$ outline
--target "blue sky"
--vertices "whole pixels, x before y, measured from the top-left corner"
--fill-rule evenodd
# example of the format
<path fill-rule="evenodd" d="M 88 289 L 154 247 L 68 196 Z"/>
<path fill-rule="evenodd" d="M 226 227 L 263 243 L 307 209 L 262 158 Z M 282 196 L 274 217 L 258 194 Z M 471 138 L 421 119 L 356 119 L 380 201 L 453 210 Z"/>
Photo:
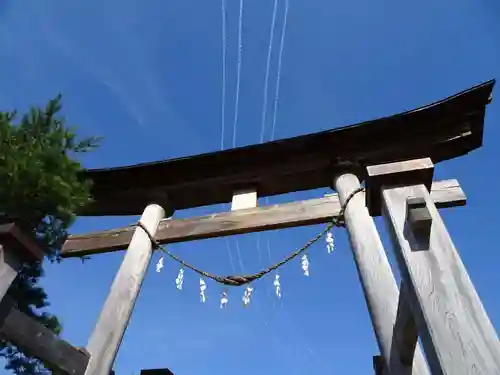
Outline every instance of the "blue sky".
<path fill-rule="evenodd" d="M 0 0 L 0 108 L 23 111 L 31 105 L 41 105 L 61 91 L 64 95 L 64 114 L 70 124 L 78 126 L 80 134 L 105 136 L 101 149 L 82 160 L 85 167 L 108 167 L 196 154 L 221 148 L 221 5 L 219 0 L 150 0 L 26 1 Z M 393 114 L 438 100 L 486 80 L 500 76 L 500 5 L 494 0 L 455 0 L 407 2 L 393 0 L 369 1 L 290 0 L 275 137 L 284 138 Z M 344 230 L 336 232 L 337 251 L 329 257 L 322 241 L 310 250 L 311 278 L 303 277 L 298 259 L 281 270 L 283 297 L 279 302 L 272 295 L 272 276 L 256 282 L 252 307 L 241 308 L 242 289 L 230 291 L 230 307 L 224 312 L 217 307 L 221 287 L 208 282 L 208 304 L 202 305 L 198 299 L 198 277 L 187 271 L 182 293 L 174 287 L 178 265 L 168 262 L 160 275 L 150 268 L 115 365 L 117 374 L 138 373 L 141 368 L 171 367 L 175 374 L 302 374 L 337 373 L 372 374 L 371 357 L 378 352 Z M 441 212 L 495 327 L 500 327 L 500 304 L 494 286 L 500 282 L 496 224 L 500 205 L 494 192 L 500 178 L 494 171 L 500 137 L 500 102 L 494 99 L 487 112 L 483 148 L 464 157 L 437 165 L 436 179 L 457 178 L 468 196 L 468 206 Z M 51 311 L 58 314 L 64 326 L 63 337 L 78 346 L 85 346 L 124 253 L 120 252 L 92 257 L 91 261 L 68 260 L 58 265 L 47 264 L 44 284 L 51 298 Z M 244 0 L 243 41 L 237 146 L 260 141 L 264 83 L 273 0 Z M 230 237 L 229 242 L 236 271 L 254 272 L 294 250 L 322 228 L 308 227 L 277 232 Z M 234 273 L 224 239 L 182 243 L 169 248 L 200 267 L 221 274 Z M 227 74 L 225 146 L 232 145 L 237 59 L 238 0 L 227 0 Z M 265 125 L 265 140 L 270 139 L 277 61 L 285 0 L 279 0 L 269 79 L 268 120 Z M 133 223 L 136 217 L 79 219 L 73 229 L 75 234 Z M 326 190 L 291 194 L 270 199 L 272 203 L 320 196 Z M 218 211 L 227 207 L 204 207 L 175 214 L 181 217 Z M 386 235 L 382 235 L 392 262 L 392 254 Z M 383 223 L 376 221 L 383 234 Z"/>

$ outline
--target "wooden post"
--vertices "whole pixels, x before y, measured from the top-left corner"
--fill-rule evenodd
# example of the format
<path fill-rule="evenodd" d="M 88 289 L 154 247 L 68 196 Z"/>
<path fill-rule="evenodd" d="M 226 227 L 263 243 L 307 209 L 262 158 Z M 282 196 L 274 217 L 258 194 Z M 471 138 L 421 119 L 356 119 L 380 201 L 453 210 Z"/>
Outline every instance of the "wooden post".
<path fill-rule="evenodd" d="M 153 252 L 152 244 L 149 237 L 142 228 L 137 227 L 131 241 L 121 266 L 114 280 L 109 294 L 88 344 L 87 349 L 91 356 L 85 375 L 96 375 L 109 374 L 116 356 L 138 295 Z M 153 204 L 146 207 L 140 221 L 154 237 L 159 222 L 165 215 L 164 209 L 158 205 Z"/>
<path fill-rule="evenodd" d="M 61 339 L 49 329 L 39 323 L 16 308 L 16 302 L 7 296 L 5 296 L 0 303 L 0 338 L 13 344 L 27 355 L 38 358 L 55 373 L 71 375 L 83 375 L 88 364 L 89 356 L 85 351 L 74 347 L 72 345 Z"/>
<path fill-rule="evenodd" d="M 394 245 L 402 277 L 409 290 L 410 304 L 413 312 L 432 373 L 437 375 L 500 374 L 500 345 L 495 331 L 489 319 L 441 218 L 425 186 L 421 184 L 411 186 L 391 188 L 387 187 L 382 190 L 384 213 L 393 236 Z M 413 207 L 415 198 L 424 202 L 423 206 Z M 422 211 L 412 213 L 413 209 Z"/>
<path fill-rule="evenodd" d="M 17 257 L 13 252 L 9 250 L 0 243 L 0 302 L 6 294 L 9 288 L 16 277 L 21 263 Z"/>
<path fill-rule="evenodd" d="M 368 177 L 367 186 L 377 186 L 380 192 L 372 191 L 367 192 L 376 200 L 382 198 L 382 209 L 392 235 L 395 252 L 411 311 L 421 339 L 432 375 L 500 374 L 500 347 L 496 333 L 488 317 L 464 267 L 428 190 L 432 177 L 433 164 L 429 158 L 381 165 L 368 169 Z M 415 333 L 411 328 L 409 337 L 414 337 Z M 370 180 L 377 180 L 377 184 L 370 184 Z"/>
<path fill-rule="evenodd" d="M 43 252 L 34 241 L 22 233 L 14 223 L 0 225 L 0 301 L 2 300 L 16 276 L 23 262 L 36 262 L 43 260 Z"/>
<path fill-rule="evenodd" d="M 387 368 L 392 368 L 391 375 L 418 375 L 429 374 L 424 358 L 418 346 L 416 348 L 412 367 L 401 363 L 397 347 L 393 347 L 393 330 L 396 320 L 399 296 L 398 288 L 372 217 L 371 217 L 365 204 L 365 197 L 364 193 L 358 193 L 348 203 L 345 213 L 345 221 L 355 261 L 380 351 L 385 360 Z M 360 187 L 359 179 L 353 174 L 347 173 L 337 177 L 334 181 L 335 190 L 339 193 L 340 202 L 344 205 L 347 198 L 352 192 Z"/>
<path fill-rule="evenodd" d="M 0 339 L 10 342 L 30 356 L 38 358 L 57 372 L 73 375 L 83 375 L 88 361 L 88 356 L 83 352 L 72 346 L 55 335 L 52 331 L 17 309 L 16 302 L 6 295 L 9 288 L 16 277 L 22 265 L 26 263 L 41 262 L 44 255 L 42 251 L 32 238 L 26 235 L 13 223 L 0 225 Z"/>

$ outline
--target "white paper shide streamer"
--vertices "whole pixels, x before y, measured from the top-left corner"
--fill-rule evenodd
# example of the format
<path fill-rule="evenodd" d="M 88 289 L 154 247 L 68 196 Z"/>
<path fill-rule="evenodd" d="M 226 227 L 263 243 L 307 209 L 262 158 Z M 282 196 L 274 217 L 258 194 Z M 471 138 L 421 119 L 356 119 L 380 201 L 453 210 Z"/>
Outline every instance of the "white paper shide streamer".
<path fill-rule="evenodd" d="M 244 292 L 244 294 L 242 300 L 245 307 L 249 305 L 247 304 L 250 304 L 251 297 L 253 290 L 254 289 L 250 286 L 247 286 Z"/>
<path fill-rule="evenodd" d="M 334 242 L 333 233 L 329 231 L 326 236 L 326 244 L 328 253 L 331 254 L 334 250 Z"/>
<path fill-rule="evenodd" d="M 306 254 L 304 254 L 303 256 L 302 254 L 301 261 L 302 269 L 304 273 L 305 276 L 309 276 L 309 263 L 308 258 Z"/>
<path fill-rule="evenodd" d="M 177 289 L 180 290 L 182 290 L 184 278 L 184 270 L 182 267 L 179 271 L 178 275 L 175 281 Z"/>
<path fill-rule="evenodd" d="M 221 295 L 220 303 L 220 307 L 221 309 L 225 309 L 227 307 L 228 301 L 228 295 L 227 291 L 223 291 Z"/>
<path fill-rule="evenodd" d="M 164 266 L 163 261 L 164 260 L 161 256 L 156 265 L 156 272 L 159 273 Z"/>
<path fill-rule="evenodd" d="M 203 303 L 207 302 L 206 301 L 206 296 L 205 291 L 207 288 L 205 281 L 201 278 L 200 279 L 200 301 Z"/>
<path fill-rule="evenodd" d="M 275 288 L 275 293 L 277 297 L 277 298 L 281 298 L 281 292 L 280 275 L 278 274 L 275 275 L 275 279 L 273 283 L 273 284 Z"/>

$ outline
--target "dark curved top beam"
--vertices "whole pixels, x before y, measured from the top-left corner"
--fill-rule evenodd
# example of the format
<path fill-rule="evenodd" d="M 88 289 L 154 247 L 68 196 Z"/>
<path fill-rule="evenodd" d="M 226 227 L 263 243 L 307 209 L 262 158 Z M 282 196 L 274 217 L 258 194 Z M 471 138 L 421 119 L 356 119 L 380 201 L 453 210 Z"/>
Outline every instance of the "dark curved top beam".
<path fill-rule="evenodd" d="M 342 160 L 356 161 L 361 166 L 430 156 L 435 163 L 460 156 L 482 146 L 485 107 L 490 101 L 495 80 L 491 80 L 440 101 L 409 111 L 383 118 L 312 134 L 255 145 L 175 159 L 115 168 L 86 170 L 81 176 L 93 180 L 93 202 L 80 214 L 89 216 L 118 215 L 139 215 L 148 203 L 158 203 L 176 210 L 220 203 L 229 202 L 235 189 L 255 187 L 261 197 L 330 186 L 333 174 L 339 171 Z"/>

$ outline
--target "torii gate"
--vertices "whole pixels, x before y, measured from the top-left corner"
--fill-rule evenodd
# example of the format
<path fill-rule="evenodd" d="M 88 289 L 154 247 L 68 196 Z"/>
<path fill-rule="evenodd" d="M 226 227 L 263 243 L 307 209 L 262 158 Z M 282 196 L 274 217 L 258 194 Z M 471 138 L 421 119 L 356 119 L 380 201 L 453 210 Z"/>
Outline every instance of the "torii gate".
<path fill-rule="evenodd" d="M 93 181 L 93 202 L 80 214 L 93 216 L 142 214 L 140 225 L 69 237 L 62 250 L 62 257 L 78 257 L 128 248 L 85 352 L 78 351 L 78 359 L 61 361 L 62 352 L 75 356 L 77 349 L 53 337 L 48 345 L 59 350 L 41 350 L 40 327 L 8 305 L 10 309 L 3 321 L 0 333 L 58 368 L 75 375 L 108 375 L 112 367 L 154 250 L 150 237 L 163 244 L 329 222 L 345 209 L 343 217 L 381 355 L 373 358 L 376 374 L 395 375 L 432 375 L 500 374 L 500 346 L 498 338 L 440 216 L 438 209 L 466 204 L 466 198 L 456 180 L 433 181 L 434 163 L 461 156 L 481 146 L 486 105 L 490 102 L 494 81 L 489 81 L 436 103 L 396 115 L 356 125 L 288 139 L 184 158 L 127 167 L 86 171 L 83 176 Z M 257 208 L 257 197 L 332 186 L 337 193 L 316 199 Z M 397 285 L 373 220 L 379 214 L 387 220 L 402 280 L 401 287 Z M 170 219 L 176 210 L 220 203 L 232 201 L 232 211 L 185 219 Z M 17 270 L 14 263 L 5 261 L 0 267 L 0 299 L 4 295 Z M 11 327 L 15 322 L 31 328 L 32 336 L 21 334 Z M 9 250 L 13 243 L 2 242 L 4 259 L 20 255 Z M 366 186 L 361 190 L 360 180 L 364 180 Z M 416 342 L 420 336 L 422 347 Z"/>

